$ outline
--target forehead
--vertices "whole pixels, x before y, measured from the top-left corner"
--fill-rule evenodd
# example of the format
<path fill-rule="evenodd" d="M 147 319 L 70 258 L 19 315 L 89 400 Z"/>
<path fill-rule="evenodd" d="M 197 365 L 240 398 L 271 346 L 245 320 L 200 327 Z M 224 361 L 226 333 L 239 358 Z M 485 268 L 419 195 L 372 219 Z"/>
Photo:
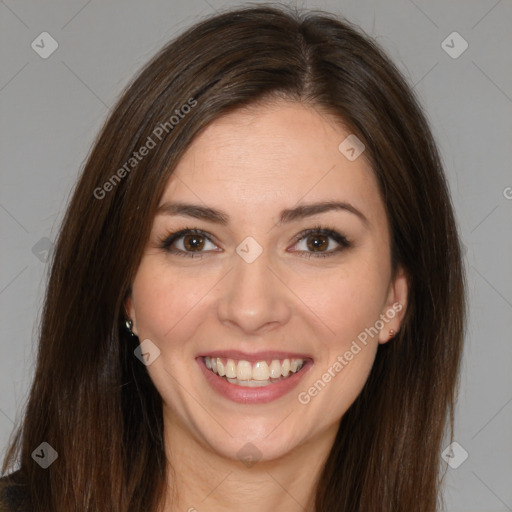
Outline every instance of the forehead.
<path fill-rule="evenodd" d="M 301 104 L 281 101 L 237 110 L 215 120 L 195 138 L 179 162 L 168 182 L 161 202 L 177 199 L 190 202 L 203 203 L 225 209 L 230 205 L 260 214 L 289 207 L 299 203 L 328 200 L 349 200 L 368 212 L 368 216 L 384 214 L 384 208 L 373 171 L 364 154 L 351 162 L 338 147 L 351 133 L 338 122 L 312 107 Z"/>

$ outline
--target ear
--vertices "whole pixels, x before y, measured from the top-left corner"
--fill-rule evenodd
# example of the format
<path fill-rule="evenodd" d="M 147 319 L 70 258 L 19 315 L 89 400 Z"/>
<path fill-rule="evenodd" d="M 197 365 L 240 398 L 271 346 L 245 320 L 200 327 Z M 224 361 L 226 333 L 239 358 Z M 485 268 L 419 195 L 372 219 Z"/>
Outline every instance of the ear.
<path fill-rule="evenodd" d="M 379 343 L 383 344 L 391 340 L 399 331 L 406 311 L 409 285 L 408 279 L 406 273 L 403 268 L 399 265 L 395 277 L 391 282 L 389 286 L 388 293 L 385 305 L 381 313 L 381 317 L 385 326 L 379 331 Z"/>
<path fill-rule="evenodd" d="M 136 317 L 134 304 L 132 295 L 131 290 L 127 293 L 124 303 L 124 309 L 127 321 L 129 319 L 133 322 L 132 329 L 133 333 L 138 336 Z"/>

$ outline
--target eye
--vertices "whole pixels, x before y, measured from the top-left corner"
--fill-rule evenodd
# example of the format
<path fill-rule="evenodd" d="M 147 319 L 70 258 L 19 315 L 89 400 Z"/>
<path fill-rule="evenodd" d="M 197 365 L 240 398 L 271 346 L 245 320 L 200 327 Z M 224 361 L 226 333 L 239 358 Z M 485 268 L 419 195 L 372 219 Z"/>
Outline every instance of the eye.
<path fill-rule="evenodd" d="M 303 247 L 292 252 L 302 252 L 301 256 L 309 258 L 314 257 L 326 257 L 335 255 L 347 248 L 351 247 L 351 243 L 341 234 L 333 228 L 325 228 L 321 226 L 305 230 L 297 236 L 298 242 L 296 246 Z M 332 248 L 333 244 L 336 247 Z"/>
<path fill-rule="evenodd" d="M 204 248 L 208 249 L 207 244 L 211 244 L 213 247 L 208 250 L 215 250 L 216 247 L 206 234 L 206 233 L 201 230 L 193 228 L 185 228 L 169 235 L 159 242 L 160 248 L 177 255 L 194 258 L 201 257 Z"/>
<path fill-rule="evenodd" d="M 296 249 L 290 252 L 296 252 L 303 257 L 323 257 L 332 256 L 339 253 L 352 245 L 347 238 L 332 228 L 325 228 L 321 226 L 316 227 L 305 230 L 298 234 L 295 238 L 296 241 L 295 246 L 302 246 L 302 248 Z M 208 235 L 203 231 L 195 228 L 184 228 L 167 236 L 159 241 L 159 247 L 169 253 L 192 258 L 203 258 L 203 253 L 211 251 L 218 252 L 221 250 L 210 240 Z M 207 244 L 211 244 L 210 249 Z"/>

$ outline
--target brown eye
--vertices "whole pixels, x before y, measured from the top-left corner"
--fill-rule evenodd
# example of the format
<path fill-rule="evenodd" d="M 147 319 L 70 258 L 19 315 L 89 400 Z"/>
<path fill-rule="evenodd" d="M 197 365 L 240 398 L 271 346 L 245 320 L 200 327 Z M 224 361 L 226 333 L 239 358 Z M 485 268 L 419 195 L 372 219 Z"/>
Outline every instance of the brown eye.
<path fill-rule="evenodd" d="M 328 237 L 324 235 L 312 235 L 307 238 L 307 248 L 314 252 L 317 251 L 322 252 L 328 247 L 329 243 Z"/>
<path fill-rule="evenodd" d="M 345 236 L 333 229 L 329 228 L 323 228 L 319 225 L 318 227 L 301 232 L 297 237 L 298 242 L 296 244 L 297 249 L 293 252 L 297 252 L 302 256 L 309 258 L 314 257 L 323 257 L 332 256 L 340 253 L 352 245 Z"/>
<path fill-rule="evenodd" d="M 189 251 L 202 250 L 205 244 L 204 237 L 198 234 L 189 234 L 182 237 L 183 239 L 183 245 L 185 250 Z"/>
<path fill-rule="evenodd" d="M 170 253 L 182 256 L 198 258 L 203 257 L 204 253 L 211 251 L 207 244 L 211 244 L 211 250 L 215 251 L 217 247 L 203 231 L 192 228 L 186 228 L 169 235 L 164 239 L 160 241 L 160 247 Z"/>

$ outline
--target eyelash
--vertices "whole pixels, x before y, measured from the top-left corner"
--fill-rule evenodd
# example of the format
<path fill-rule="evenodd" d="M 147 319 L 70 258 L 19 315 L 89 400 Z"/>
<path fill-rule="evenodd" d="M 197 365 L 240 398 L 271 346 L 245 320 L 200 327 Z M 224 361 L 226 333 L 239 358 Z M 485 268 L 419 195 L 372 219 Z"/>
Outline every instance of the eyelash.
<path fill-rule="evenodd" d="M 328 252 L 311 252 L 297 251 L 301 256 L 306 258 L 327 257 L 333 256 L 352 246 L 348 239 L 333 228 L 325 226 L 326 227 L 318 226 L 304 230 L 295 237 L 295 245 L 312 234 L 317 234 L 329 237 L 339 244 L 339 247 Z M 159 248 L 176 255 L 192 258 L 203 258 L 203 253 L 198 253 L 188 252 L 172 248 L 173 243 L 186 235 L 193 234 L 201 235 L 209 241 L 213 243 L 211 239 L 208 237 L 207 233 L 199 229 L 190 227 L 185 228 L 169 234 L 165 237 L 158 240 L 159 244 Z"/>

